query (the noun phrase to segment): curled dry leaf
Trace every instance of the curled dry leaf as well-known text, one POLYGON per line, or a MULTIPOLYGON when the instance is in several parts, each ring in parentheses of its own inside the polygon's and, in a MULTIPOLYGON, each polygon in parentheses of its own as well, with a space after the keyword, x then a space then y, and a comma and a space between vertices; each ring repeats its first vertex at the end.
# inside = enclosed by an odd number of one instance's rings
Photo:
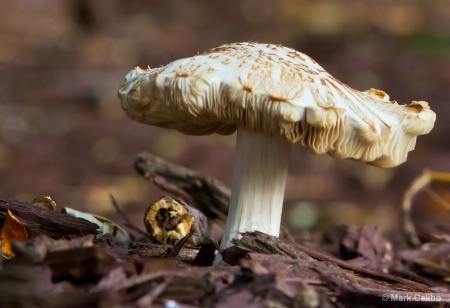
POLYGON ((436 256, 436 260, 425 259, 423 258, 419 258, 415 260, 415 264, 420 265, 421 271, 429 275, 441 277, 445 282, 450 282, 450 261, 448 255, 448 250, 446 255, 436 256))
POLYGON ((407 265, 416 274, 418 273, 425 277, 433 277, 443 281, 450 282, 450 243, 444 242, 439 243, 427 243, 418 248, 412 248, 403 250, 398 253, 398 255, 403 264, 407 265))
POLYGON ((10 209, 7 209, 6 214, 5 221, 1 230, 2 252, 6 255, 15 256, 12 250, 12 242, 19 241, 24 241, 28 239, 28 232, 24 225, 20 221, 12 212, 10 209))
POLYGON ((33 199, 32 204, 38 207, 45 209, 55 210, 56 208, 56 202, 49 196, 45 196, 41 197, 37 197, 33 199))
MULTIPOLYGON (((428 187, 432 183, 441 183, 450 184, 450 173, 440 172, 425 170, 422 174, 415 178, 408 188, 405 192, 403 198, 401 208, 401 222, 400 224, 403 235, 406 241, 410 246, 415 247, 419 246, 422 242, 418 234, 415 226, 412 220, 412 204, 415 196, 421 191, 428 187)), ((439 200, 438 205, 443 206, 450 207, 444 200, 439 200)))

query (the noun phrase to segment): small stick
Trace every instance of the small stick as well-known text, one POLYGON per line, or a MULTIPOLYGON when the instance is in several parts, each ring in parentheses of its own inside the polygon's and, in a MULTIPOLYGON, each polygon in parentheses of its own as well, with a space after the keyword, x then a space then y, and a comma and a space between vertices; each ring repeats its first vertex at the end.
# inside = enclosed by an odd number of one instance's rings
POLYGON ((160 257, 161 258, 172 258, 177 257, 181 250, 187 242, 188 242, 192 235, 192 233, 189 233, 179 241, 173 246, 167 249, 160 257))
POLYGON ((137 158, 134 165, 137 172, 149 180, 162 189, 178 196, 193 205, 208 216, 220 221, 225 222, 226 220, 230 198, 230 189, 224 184, 219 181, 201 174, 197 172, 169 162, 149 153, 140 153, 137 158))
MULTIPOLYGON (((135 255, 143 257, 154 258, 160 258, 165 254, 168 249, 173 248, 170 246, 150 243, 132 242, 129 245, 129 252, 131 255, 135 255)), ((198 249, 188 248, 181 248, 177 257, 179 259, 185 262, 189 263, 193 261, 198 252, 198 249)))
POLYGON ((125 222, 125 225, 129 228, 133 230, 143 236, 148 237, 148 234, 144 231, 135 226, 133 223, 122 209, 112 194, 109 194, 112 204, 119 215, 125 222))
POLYGON ((201 212, 180 200, 169 197, 164 197, 151 204, 148 208, 144 217, 144 223, 148 232, 153 239, 162 244, 170 244, 174 245, 183 239, 187 240, 187 243, 193 246, 199 246, 203 244, 209 243, 211 237, 218 237, 218 227, 201 212), (192 235, 187 238, 190 233, 192 235))

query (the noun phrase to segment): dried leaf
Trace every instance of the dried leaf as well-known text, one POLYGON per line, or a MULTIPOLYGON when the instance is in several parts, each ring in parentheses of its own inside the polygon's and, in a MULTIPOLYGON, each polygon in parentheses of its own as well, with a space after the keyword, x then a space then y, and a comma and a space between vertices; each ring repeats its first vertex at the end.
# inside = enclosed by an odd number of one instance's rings
POLYGON ((6 214, 5 221, 2 228, 1 232, 2 246, 2 252, 7 255, 15 256, 12 250, 12 242, 17 241, 24 241, 28 239, 28 232, 24 225, 20 221, 11 211, 10 209, 7 209, 6 214))
POLYGON ((55 210, 56 208, 56 202, 49 196, 45 196, 41 197, 37 197, 33 199, 32 204, 41 208, 46 209, 55 210))
MULTIPOLYGON (((406 241, 410 246, 415 247, 419 246, 422 243, 418 235, 415 227, 412 220, 411 213, 411 209, 414 196, 420 191, 428 187, 431 183, 435 182, 444 183, 450 183, 450 173, 430 171, 426 170, 419 176, 414 179, 409 188, 405 191, 402 202, 401 213, 401 228, 406 241)), ((450 207, 444 202, 438 202, 444 207, 450 207)))
POLYGON ((340 242, 341 254, 345 260, 353 260, 363 263, 362 267, 364 267, 375 270, 380 270, 384 272, 388 272, 389 264, 392 260, 392 246, 389 241, 386 240, 381 230, 375 226, 367 225, 362 227, 352 226, 346 226, 346 232, 340 242))
POLYGON ((422 271, 425 273, 433 275, 442 277, 444 279, 450 279, 450 267, 448 263, 444 262, 441 261, 443 260, 438 260, 439 262, 432 260, 421 258, 415 259, 415 263, 422 266, 422 271))
POLYGON ((130 237, 128 233, 122 228, 110 220, 106 218, 101 216, 83 212, 66 207, 63 207, 61 212, 70 216, 84 219, 95 224, 99 226, 101 234, 105 234, 109 233, 113 235, 118 239, 126 243, 130 242, 130 237))

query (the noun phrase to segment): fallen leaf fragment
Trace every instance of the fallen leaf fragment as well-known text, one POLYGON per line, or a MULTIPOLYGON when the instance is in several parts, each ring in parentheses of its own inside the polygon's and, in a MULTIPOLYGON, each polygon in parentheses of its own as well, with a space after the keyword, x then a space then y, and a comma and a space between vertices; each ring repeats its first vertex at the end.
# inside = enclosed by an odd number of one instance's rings
MULTIPOLYGON (((400 226, 406 241, 411 247, 416 247, 421 246, 422 242, 417 233, 416 228, 412 220, 411 213, 412 204, 414 196, 420 191, 425 189, 433 182, 450 184, 450 173, 425 170, 423 173, 414 179, 409 188, 405 191, 402 202, 401 211, 401 221, 400 226)), ((439 202, 440 205, 448 208, 448 204, 444 202, 439 202)))
POLYGON ((28 232, 24 225, 20 221, 11 211, 10 209, 7 209, 6 214, 5 221, 1 230, 2 252, 6 255, 15 256, 12 250, 12 242, 17 241, 24 241, 28 239, 28 232))
POLYGON ((113 235, 118 239, 126 243, 130 242, 130 236, 126 231, 110 220, 106 218, 101 216, 83 212, 66 207, 63 207, 61 212, 70 216, 84 219, 99 226, 101 234, 105 234, 109 233, 113 235))
POLYGON ((340 251, 345 260, 351 262, 358 262, 360 266, 375 270, 380 270, 385 273, 387 273, 392 259, 392 244, 387 240, 385 238, 380 228, 370 225, 359 227, 351 225, 349 226, 345 226, 345 233, 340 242, 340 251))
POLYGON ((41 197, 37 197, 33 199, 32 204, 38 207, 45 209, 55 210, 56 208, 56 202, 49 196, 45 196, 41 197))

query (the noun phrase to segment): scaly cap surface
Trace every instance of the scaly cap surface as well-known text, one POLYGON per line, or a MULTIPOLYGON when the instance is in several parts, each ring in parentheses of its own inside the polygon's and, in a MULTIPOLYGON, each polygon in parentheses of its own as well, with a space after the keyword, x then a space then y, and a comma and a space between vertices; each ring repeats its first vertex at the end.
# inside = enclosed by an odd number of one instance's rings
POLYGON ((289 48, 277 45, 250 43, 233 43, 214 48, 192 57, 175 61, 165 66, 146 70, 135 68, 126 77, 126 84, 118 91, 123 109, 133 119, 146 124, 174 129, 189 135, 231 134, 240 126, 246 126, 273 136, 280 136, 294 143, 298 142, 316 154, 326 153, 336 158, 357 160, 381 167, 393 167, 405 161, 408 152, 414 149, 416 136, 427 133, 434 127, 435 115, 426 102, 415 101, 408 105, 399 105, 384 92, 376 89, 360 92, 344 84, 329 74, 316 62, 306 55, 289 48))

